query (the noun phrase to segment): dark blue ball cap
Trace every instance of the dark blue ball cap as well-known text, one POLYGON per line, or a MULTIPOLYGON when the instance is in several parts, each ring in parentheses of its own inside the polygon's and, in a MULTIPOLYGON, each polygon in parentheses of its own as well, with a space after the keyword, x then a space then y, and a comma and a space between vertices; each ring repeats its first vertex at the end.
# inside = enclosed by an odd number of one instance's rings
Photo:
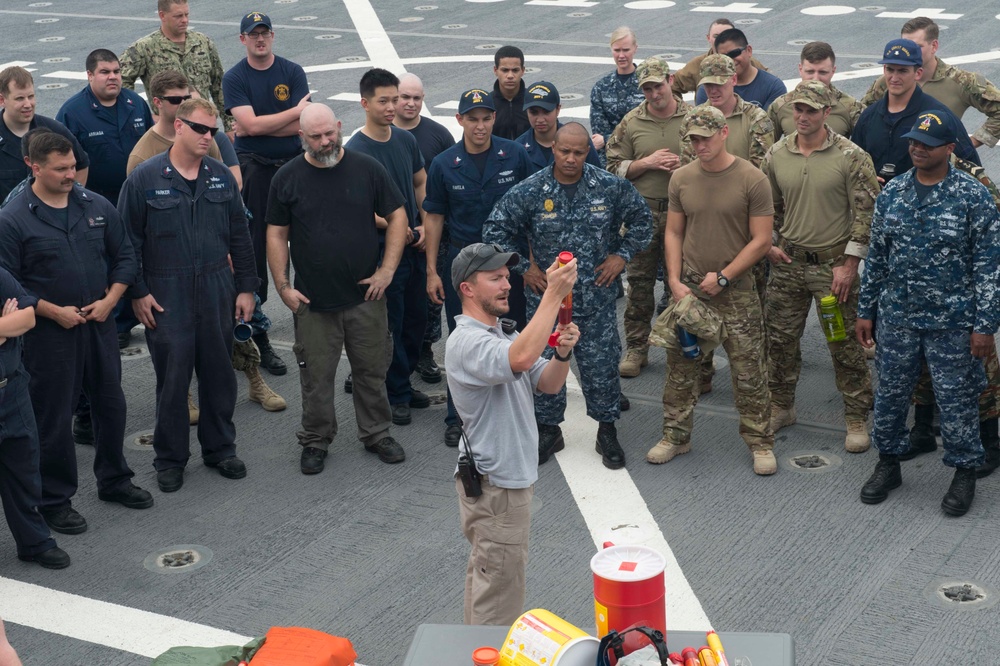
POLYGON ((459 101, 458 113, 462 115, 478 108, 484 108, 494 112, 495 110, 492 99, 491 93, 481 89, 471 89, 462 94, 459 101))
POLYGON ((254 11, 245 15, 242 19, 240 29, 241 34, 249 34, 255 28, 259 26, 264 26, 269 30, 273 30, 270 18, 265 13, 254 11))
POLYGON ((912 139, 929 146, 934 147, 957 142, 957 136, 952 115, 946 110, 930 110, 919 115, 916 122, 910 131, 903 135, 903 138, 912 139))
POLYGON ((525 110, 532 107, 538 107, 550 112, 560 106, 560 96, 557 89, 554 84, 546 81, 540 81, 527 87, 524 99, 523 108, 525 110))
POLYGON ((883 57, 877 64, 891 64, 921 67, 923 63, 923 60, 921 48, 914 41, 900 38, 890 41, 885 48, 883 57))

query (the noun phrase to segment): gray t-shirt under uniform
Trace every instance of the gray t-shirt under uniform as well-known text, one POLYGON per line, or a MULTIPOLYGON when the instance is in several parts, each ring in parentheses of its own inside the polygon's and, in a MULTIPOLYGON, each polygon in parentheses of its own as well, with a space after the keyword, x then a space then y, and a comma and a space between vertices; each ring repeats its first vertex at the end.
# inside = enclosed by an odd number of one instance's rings
MULTIPOLYGON (((514 489, 530 487, 537 480, 538 454, 538 436, 534 413, 533 396, 541 374, 548 361, 540 357, 528 372, 514 373, 510 366, 508 351, 517 333, 506 335, 498 325, 492 327, 463 314, 456 317, 456 327, 447 340, 445 362, 448 384, 457 411, 462 420, 479 471, 489 476, 490 484, 502 488, 514 489)), ((464 452, 464 444, 460 444, 459 451, 464 452)))

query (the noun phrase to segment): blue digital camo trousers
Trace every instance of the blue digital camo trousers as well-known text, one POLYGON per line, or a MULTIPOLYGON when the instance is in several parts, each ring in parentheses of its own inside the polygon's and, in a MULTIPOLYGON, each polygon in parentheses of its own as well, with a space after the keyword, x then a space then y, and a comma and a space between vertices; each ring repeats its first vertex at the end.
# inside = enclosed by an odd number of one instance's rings
POLYGON ((926 359, 941 415, 940 426, 945 453, 943 459, 944 464, 951 467, 975 467, 984 463, 984 452, 980 438, 978 398, 987 384, 983 362, 971 355, 969 331, 963 330, 918 330, 895 327, 879 326, 876 364, 879 380, 874 399, 874 416, 871 440, 880 453, 896 455, 906 452, 910 447, 906 420, 912 394, 921 372, 921 360, 926 359))

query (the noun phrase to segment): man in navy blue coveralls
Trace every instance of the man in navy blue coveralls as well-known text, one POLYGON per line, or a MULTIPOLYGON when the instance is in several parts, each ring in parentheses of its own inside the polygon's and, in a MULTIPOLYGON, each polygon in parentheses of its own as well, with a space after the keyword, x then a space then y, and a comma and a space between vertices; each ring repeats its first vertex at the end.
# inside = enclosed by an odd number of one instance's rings
POLYGON ((95 453, 94 467, 99 498, 141 510, 153 505, 152 495, 130 483, 133 474, 123 455, 126 404, 121 385, 121 364, 114 323, 109 315, 136 274, 135 254, 115 208, 104 198, 74 184, 75 162, 70 141, 57 133, 44 133, 33 138, 29 150, 33 176, 30 187, 0 211, 0 262, 22 284, 29 295, 37 298, 38 325, 24 336, 24 365, 30 376, 30 391, 37 424, 41 451, 42 501, 39 510, 52 530, 77 535, 87 529, 87 522, 70 504, 78 485, 76 454, 71 429, 71 411, 82 389, 94 407, 95 453))
POLYGON ((251 242, 242 200, 231 172, 224 164, 207 156, 216 129, 217 111, 206 99, 190 99, 179 106, 174 124, 177 139, 169 150, 138 165, 126 182, 118 207, 132 237, 139 264, 139 277, 130 292, 136 314, 146 327, 147 340, 157 379, 157 405, 154 444, 158 486, 165 492, 177 491, 183 484, 183 471, 190 455, 187 394, 193 370, 198 373, 200 415, 197 432, 205 464, 229 479, 245 478, 246 466, 235 456, 235 427, 232 419, 236 398, 236 381, 231 362, 235 318, 249 321, 254 311, 254 291, 258 285, 251 242))
MULTIPOLYGON (((529 170, 527 154, 522 146, 512 141, 492 135, 496 115, 492 95, 483 89, 471 89, 461 96, 456 118, 463 129, 463 140, 436 156, 429 169, 424 203, 425 249, 427 256, 436 257, 443 229, 447 229, 450 245, 444 273, 450 275, 452 261, 465 246, 482 241, 483 226, 495 203, 514 185, 527 177, 529 170)), ((445 303, 449 332, 455 329, 455 316, 462 314, 461 302, 449 280, 442 281, 433 262, 427 262, 427 296, 435 303, 445 303)), ((517 322, 517 329, 522 330, 526 322, 526 303, 521 275, 511 274, 510 307, 509 316, 517 322)), ((461 432, 459 420, 449 394, 445 438, 446 445, 457 447, 461 432)), ((523 256, 528 256, 528 247, 519 248, 523 256)))
POLYGON ((0 268, 0 410, 0 495, 6 518, 16 545, 18 557, 24 561, 35 562, 46 568, 64 568, 70 564, 69 556, 57 547, 46 524, 36 509, 41 500, 41 487, 38 438, 28 388, 28 376, 21 363, 22 346, 20 336, 35 325, 34 309, 38 299, 29 296, 5 269, 0 268))

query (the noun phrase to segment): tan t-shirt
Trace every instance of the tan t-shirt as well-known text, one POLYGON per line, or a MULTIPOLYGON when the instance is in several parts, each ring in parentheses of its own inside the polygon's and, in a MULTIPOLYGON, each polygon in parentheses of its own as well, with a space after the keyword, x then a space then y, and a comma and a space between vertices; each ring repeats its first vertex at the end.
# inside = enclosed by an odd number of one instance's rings
MULTIPOLYGON (((160 135, 150 128, 137 142, 129 156, 126 169, 127 176, 141 163, 170 149, 174 142, 160 135)), ((208 155, 213 158, 221 161, 221 155, 214 139, 210 144, 208 155)))
MULTIPOLYGON (((685 213, 686 222, 682 253, 684 264, 696 273, 702 275, 725 268, 751 240, 749 217, 772 216, 774 211, 770 185, 766 175, 746 160, 736 156, 734 163, 724 171, 716 173, 705 171, 698 160, 675 171, 669 186, 669 211, 685 213)), ((727 276, 734 280, 741 276, 727 276)))

